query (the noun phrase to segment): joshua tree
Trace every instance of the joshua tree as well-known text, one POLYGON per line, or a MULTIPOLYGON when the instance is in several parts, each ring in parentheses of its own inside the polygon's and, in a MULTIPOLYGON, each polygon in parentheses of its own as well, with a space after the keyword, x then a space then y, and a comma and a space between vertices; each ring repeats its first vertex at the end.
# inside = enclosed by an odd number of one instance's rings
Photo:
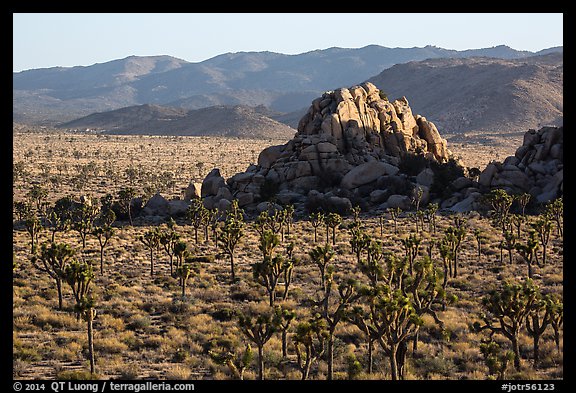
POLYGON ((208 224, 212 232, 212 236, 213 242, 215 247, 217 247, 217 233, 218 225, 222 216, 220 211, 216 208, 209 210, 209 215, 208 224))
POLYGON ((553 301, 549 301, 541 296, 541 295, 538 291, 537 297, 532 308, 526 318, 526 330, 533 340, 533 357, 534 361, 533 365, 534 369, 538 368, 539 362, 539 343, 541 337, 550 323, 551 319, 551 312, 553 312, 553 301))
POLYGON ((58 294, 58 309, 62 311, 62 279, 65 268, 72 259, 75 253, 75 252, 68 244, 60 243, 50 243, 50 247, 47 243, 42 243, 39 255, 33 256, 31 260, 34 266, 41 271, 46 273, 55 280, 58 294))
POLYGON ((396 234, 398 233, 397 226, 397 220, 401 212, 401 209, 398 207, 394 208, 388 208, 387 210, 390 214, 394 222, 394 233, 396 234))
POLYGON ((133 225, 131 207, 133 198, 135 198, 136 194, 135 188, 130 187, 120 189, 118 192, 118 202, 122 210, 128 214, 129 220, 131 226, 133 225))
POLYGON ((505 231, 503 234, 504 240, 503 244, 504 248, 508 251, 509 257, 509 264, 511 265, 513 260, 512 257, 512 250, 516 249, 516 238, 514 234, 510 231, 505 231))
POLYGON ((359 261, 359 267, 360 271, 368 277, 372 286, 376 286, 381 279, 384 278, 384 269, 381 263, 385 256, 383 249, 382 242, 378 241, 370 241, 367 250, 368 257, 365 261, 363 260, 359 261))
MULTIPOLYGON (((448 279, 452 274, 452 262, 454 257, 453 253, 452 248, 449 242, 445 240, 441 241, 439 245, 439 250, 443 263, 443 282, 442 286, 445 291, 447 285, 448 279)), ((445 303, 442 308, 445 310, 445 303)))
POLYGON ((535 254, 538 247, 538 240, 536 236, 536 231, 531 231, 528 239, 525 244, 516 243, 515 247, 518 252, 522 257, 526 263, 528 267, 528 277, 532 278, 533 273, 532 269, 532 265, 535 254))
POLYGON ((284 260, 282 268, 284 281, 284 291, 282 296, 282 300, 286 300, 288 295, 289 287, 292 281, 292 277, 294 265, 299 261, 293 255, 294 243, 292 242, 286 247, 287 258, 284 260))
POLYGON ((56 232, 67 232, 71 228, 73 216, 72 217, 74 203, 71 197, 63 197, 56 201, 54 207, 48 209, 47 214, 47 220, 50 227, 52 231, 51 241, 55 243, 55 238, 56 232))
POLYGON ((320 225, 324 222, 325 218, 323 213, 317 212, 315 213, 310 214, 310 222, 314 229, 314 243, 317 243, 317 230, 320 225))
POLYGON ((186 258, 190 257, 190 253, 187 249, 187 243, 184 241, 180 240, 176 240, 173 247, 173 254, 177 259, 176 267, 177 269, 183 266, 184 262, 186 258))
MULTIPOLYGON (((417 315, 420 316, 427 314, 433 317, 435 323, 439 325, 442 330, 444 329, 444 323, 439 318, 431 306, 439 300, 441 300, 445 308, 446 301, 446 295, 445 288, 440 285, 440 277, 435 270, 431 259, 426 256, 414 262, 415 273, 412 282, 405 283, 405 292, 411 294, 414 308, 417 315)), ((419 336, 419 331, 417 328, 413 336, 413 351, 416 352, 419 336)))
POLYGON ((517 234, 516 235, 518 239, 521 237, 521 230, 522 226, 527 220, 526 216, 518 214, 510 214, 510 221, 512 226, 516 227, 517 234))
POLYGON ((26 230, 30 236, 31 240, 31 249, 30 251, 33 255, 36 251, 36 247, 38 240, 39 234, 43 228, 42 224, 35 212, 30 212, 30 214, 25 218, 24 222, 26 230))
MULTIPOLYGON (((336 245, 335 239, 335 235, 336 229, 342 222, 342 218, 339 214, 335 213, 329 213, 326 217, 326 226, 332 229, 332 245, 336 245)), ((327 237, 327 241, 328 243, 328 239, 327 237)))
POLYGON ((35 207, 37 212, 40 214, 43 212, 43 207, 46 200, 48 196, 48 191, 38 185, 33 185, 27 194, 27 196, 30 201, 35 207))
POLYGON ((294 310, 287 308, 283 308, 280 306, 276 306, 274 309, 278 323, 278 326, 282 333, 282 355, 285 360, 288 354, 287 351, 287 334, 289 329, 292 322, 296 318, 296 313, 294 310))
POLYGON ((395 290, 387 285, 380 285, 370 291, 368 297, 369 310, 366 323, 376 333, 377 341, 387 355, 390 363, 391 374, 392 380, 403 379, 403 370, 407 348, 407 342, 411 339, 422 323, 421 319, 417 314, 410 296, 404 294, 402 290, 395 290))
POLYGON ((506 371, 510 362, 514 359, 514 353, 510 351, 502 352, 500 345, 494 341, 490 340, 480 345, 480 351, 489 370, 489 375, 496 375, 496 380, 504 380, 506 371))
POLYGON ((320 271, 321 279, 321 285, 324 290, 326 289, 325 280, 325 271, 327 266, 332 259, 334 257, 335 253, 332 249, 328 243, 323 246, 317 246, 310 251, 309 255, 312 260, 318 267, 320 271))
POLYGON ((478 262, 482 261, 481 260, 482 242, 484 238, 482 232, 479 228, 475 228, 473 233, 477 243, 477 250, 478 250, 477 254, 478 258, 478 262))
POLYGON ((239 380, 243 380, 244 371, 249 366, 253 359, 253 354, 251 346, 247 343, 245 350, 240 354, 236 354, 236 353, 226 349, 220 350, 209 350, 210 357, 218 364, 226 365, 235 378, 239 380))
POLYGON ((367 370, 368 374, 372 374, 373 370, 373 365, 374 343, 378 336, 378 332, 375 331, 374 328, 367 323, 369 319, 369 313, 365 311, 363 307, 359 306, 348 308, 344 316, 345 320, 357 326, 364 334, 368 346, 367 363, 367 370))
POLYGON ((427 222, 428 220, 429 226, 429 232, 434 232, 432 233, 436 234, 436 213, 439 207, 440 206, 436 203, 429 203, 425 211, 427 222))
POLYGON ((411 234, 406 238, 401 240, 403 246, 405 251, 405 255, 409 264, 409 273, 412 277, 413 273, 413 260, 417 257, 419 249, 420 244, 422 239, 415 234, 411 234))
POLYGON ((487 329, 491 330, 491 336, 497 333, 501 334, 511 342, 514 354, 514 366, 519 371, 521 364, 521 360, 518 339, 520 331, 527 317, 533 309, 538 299, 539 289, 530 278, 522 283, 505 283, 501 289, 492 290, 481 300, 484 308, 488 314, 481 314, 480 316, 484 325, 476 321, 472 327, 474 331, 481 331, 487 329))
POLYGON ((294 346, 297 357, 297 363, 302 375, 302 380, 307 380, 309 375, 312 364, 319 360, 325 354, 325 344, 328 334, 326 327, 326 321, 318 315, 311 318, 308 321, 300 322, 296 327, 294 338, 294 346))
POLYGON ((556 220, 557 232, 558 236, 563 236, 563 198, 561 197, 546 205, 546 213, 550 218, 556 220))
POLYGON ((231 269, 231 279, 233 283, 235 280, 234 251, 240 240, 244 234, 244 222, 240 219, 235 218, 232 216, 228 216, 218 235, 218 239, 224 252, 229 256, 231 269))
POLYGON ((160 240, 159 238, 160 243, 169 257, 170 271, 171 276, 175 275, 174 274, 173 265, 173 259, 175 252, 175 247, 176 243, 180 240, 180 235, 176 233, 173 226, 172 227, 168 226, 167 230, 160 233, 160 240))
POLYGON ((255 343, 258 349, 258 380, 264 380, 264 361, 263 350, 265 345, 279 328, 279 322, 277 317, 272 310, 261 312, 252 312, 248 314, 242 313, 238 313, 238 321, 241 332, 251 341, 255 343))
POLYGON ((525 216, 525 211, 526 207, 530 201, 531 197, 531 194, 527 193, 524 193, 517 195, 515 198, 518 202, 522 210, 522 216, 525 216))
POLYGON ((258 283, 266 288, 269 296, 269 303, 270 307, 274 307, 276 287, 279 279, 283 272, 284 261, 281 255, 274 255, 274 249, 279 244, 279 240, 278 236, 270 231, 267 230, 261 235, 259 248, 263 254, 263 261, 252 264, 253 279, 258 283))
POLYGON ((547 299, 547 305, 550 310, 550 323, 554 331, 554 336, 556 347, 559 354, 560 351, 560 329, 563 324, 563 303, 561 297, 553 296, 549 296, 547 299))
POLYGON ((90 289, 90 285, 94 277, 91 265, 83 262, 72 261, 66 268, 64 274, 66 281, 70 286, 73 292, 76 301, 75 310, 78 316, 82 316, 87 323, 88 345, 90 367, 90 371, 93 375, 95 370, 93 336, 93 320, 96 314, 94 299, 88 295, 90 289))
POLYGON ((203 227, 207 227, 209 218, 209 212, 204 206, 200 198, 194 198, 191 204, 188 208, 186 212, 186 217, 191 223, 194 229, 195 244, 198 244, 198 230, 203 227))
POLYGON ((412 196, 412 203, 415 207, 417 212, 418 211, 420 210, 420 203, 421 203, 424 192, 423 188, 419 186, 416 186, 413 191, 412 196))
MULTIPOLYGON (((109 239, 114 235, 115 231, 109 224, 104 226, 95 228, 92 233, 97 237, 100 247, 100 273, 104 275, 103 265, 104 253, 104 249, 108 243, 109 239)), ((115 214, 112 212, 111 210, 112 214, 115 214)))
POLYGON ((360 221, 360 217, 361 209, 359 205, 357 205, 352 208, 353 219, 354 223, 359 223, 360 221))
POLYGON ((99 211, 98 207, 95 205, 93 205, 91 199, 87 198, 74 210, 73 218, 73 222, 72 226, 79 234, 81 238, 82 242, 82 248, 85 249, 86 245, 86 241, 87 235, 93 232, 94 223, 99 211))
POLYGON ((161 234, 158 228, 154 228, 147 231, 138 238, 148 249, 150 253, 151 270, 150 271, 151 276, 155 275, 154 274, 154 251, 159 250, 160 246, 160 242, 161 234))
POLYGON ((337 326, 343 319, 347 308, 360 297, 357 291, 359 285, 357 281, 353 279, 348 279, 338 285, 338 291, 339 297, 335 308, 331 309, 333 301, 332 299, 333 295, 332 291, 333 283, 333 267, 329 266, 326 273, 326 283, 324 290, 323 298, 317 303, 319 315, 326 321, 326 327, 328 332, 327 337, 327 353, 328 371, 327 380, 333 380, 333 359, 334 333, 337 326))
POLYGON ((370 244, 371 240, 370 236, 363 231, 356 223, 352 224, 350 230, 351 234, 350 245, 351 243, 352 252, 356 254, 357 263, 360 264, 361 262, 361 256, 363 251, 367 249, 370 244))
POLYGON ((183 299, 185 297, 187 282, 192 272, 192 268, 190 264, 188 263, 184 263, 176 269, 176 275, 179 277, 181 285, 182 291, 181 295, 183 299))
POLYGON ((490 193, 485 196, 485 199, 492 208, 494 216, 494 220, 495 226, 501 227, 502 231, 506 231, 506 224, 509 213, 510 208, 513 202, 513 197, 508 194, 505 190, 501 189, 493 189, 490 193))
POLYGON ((291 203, 284 208, 284 221, 286 225, 287 233, 288 236, 290 236, 290 232, 293 221, 294 215, 294 207, 291 203))
POLYGON ((459 252, 462 242, 466 235, 467 231, 465 225, 460 225, 459 227, 455 227, 449 226, 445 231, 445 239, 450 245, 453 257, 453 278, 456 278, 458 273, 458 264, 459 260, 458 258, 459 252))
POLYGON ((531 225, 538 234, 540 242, 542 246, 542 261, 541 266, 546 266, 546 257, 547 245, 549 241, 552 227, 552 223, 549 218, 547 214, 542 215, 533 223, 531 225))

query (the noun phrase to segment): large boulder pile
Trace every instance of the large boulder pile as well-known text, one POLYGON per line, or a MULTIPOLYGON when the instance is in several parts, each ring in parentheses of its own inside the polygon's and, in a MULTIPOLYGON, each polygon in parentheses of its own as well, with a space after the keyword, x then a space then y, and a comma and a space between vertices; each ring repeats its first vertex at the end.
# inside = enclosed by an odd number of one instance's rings
MULTIPOLYGON (((296 204, 305 203, 310 199, 318 202, 341 207, 345 210, 359 200, 365 205, 385 207, 387 203, 406 206, 406 195, 417 183, 415 178, 399 173, 399 164, 408 155, 420 155, 429 160, 441 163, 447 162, 453 156, 434 124, 421 115, 414 115, 405 97, 391 102, 372 84, 367 82, 360 85, 328 92, 314 100, 305 116, 300 120, 297 133, 293 139, 283 145, 269 147, 260 152, 257 165, 251 165, 245 172, 236 174, 226 181, 215 168, 205 179, 200 190, 207 208, 225 208, 232 199, 238 199, 241 207, 255 207, 260 202, 273 198, 282 204, 292 203, 296 204)), ((428 197, 429 185, 418 183, 428 197)), ((421 182, 432 182, 428 177, 421 182)))
POLYGON ((503 163, 492 161, 481 173, 478 180, 481 190, 485 192, 491 189, 500 188, 511 194, 530 193, 537 203, 544 203, 562 196, 563 192, 563 127, 544 127, 537 131, 532 129, 525 133, 522 145, 516 150, 515 155, 507 157, 503 163))

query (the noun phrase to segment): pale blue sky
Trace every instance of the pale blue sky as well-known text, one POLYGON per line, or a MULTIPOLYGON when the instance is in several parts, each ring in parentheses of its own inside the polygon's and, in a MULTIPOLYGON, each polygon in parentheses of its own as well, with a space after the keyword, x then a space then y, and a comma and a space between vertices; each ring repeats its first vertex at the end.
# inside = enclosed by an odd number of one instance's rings
POLYGON ((59 66, 91 65, 129 56, 169 55, 195 63, 226 52, 253 51, 269 51, 292 54, 333 47, 357 48, 372 44, 390 47, 420 47, 431 45, 457 50, 483 48, 504 44, 518 50, 536 51, 550 47, 563 45, 563 14, 559 13, 417 14, 352 13, 328 14, 283 13, 173 14, 167 13, 145 14, 48 14, 13 14, 13 71, 59 66))

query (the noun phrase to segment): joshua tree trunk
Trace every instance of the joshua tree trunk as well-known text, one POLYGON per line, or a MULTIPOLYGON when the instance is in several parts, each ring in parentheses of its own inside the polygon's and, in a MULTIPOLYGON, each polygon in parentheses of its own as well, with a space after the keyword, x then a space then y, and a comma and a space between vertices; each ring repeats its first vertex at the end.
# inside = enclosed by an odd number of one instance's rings
POLYGON ((373 370, 373 340, 369 338, 368 341, 368 374, 372 374, 373 370))
POLYGON ((397 347, 396 345, 392 345, 389 352, 389 357, 391 372, 391 376, 392 380, 398 380, 398 371, 396 355, 397 351, 397 347))
POLYGON ((234 261, 234 257, 233 253, 230 253, 229 256, 230 256, 231 274, 231 279, 233 283, 235 280, 235 272, 234 261))
POLYGON ((104 249, 105 248, 101 247, 100 254, 100 270, 102 276, 103 274, 103 261, 104 253, 104 249))
POLYGON ((154 270, 153 253, 153 249, 151 249, 150 252, 151 269, 150 273, 152 277, 154 274, 154 270))
POLYGON ((95 373, 94 351, 93 338, 93 311, 94 310, 90 309, 86 311, 88 312, 87 322, 89 355, 90 361, 90 370, 91 374, 95 373))
POLYGON ((264 364, 263 351, 263 347, 264 346, 260 345, 258 347, 258 379, 260 380, 264 380, 264 364))
POLYGON ((515 357, 514 358, 514 366, 517 371, 519 371, 521 366, 520 355, 518 340, 516 335, 515 335, 511 337, 511 341, 515 357))
POLYGON ((282 355, 285 360, 287 357, 287 330, 282 330, 282 355))
POLYGON ((62 310, 63 305, 62 286, 62 282, 60 278, 57 278, 56 281, 58 296, 58 309, 61 310, 62 310))
POLYGON ((328 372, 327 379, 329 380, 333 380, 333 348, 334 342, 333 335, 334 334, 330 333, 327 343, 327 354, 328 372))

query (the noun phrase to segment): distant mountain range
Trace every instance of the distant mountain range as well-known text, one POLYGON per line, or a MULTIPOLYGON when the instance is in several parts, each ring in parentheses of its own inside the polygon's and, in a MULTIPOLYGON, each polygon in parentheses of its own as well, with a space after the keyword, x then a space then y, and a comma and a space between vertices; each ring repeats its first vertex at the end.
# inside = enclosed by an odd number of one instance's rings
POLYGON ((194 110, 145 104, 138 106, 133 106, 105 112, 93 114, 59 125, 63 128, 85 130, 83 129, 99 130, 114 134, 174 135, 183 136, 207 136, 211 135, 258 139, 291 139, 297 131, 264 115, 271 113, 262 107, 232 106, 215 106, 194 110))
MULTIPOLYGON (((13 74, 13 121, 22 123, 55 125, 94 113, 147 104, 194 109, 216 106, 254 106, 263 105, 276 112, 289 113, 308 106, 311 100, 325 91, 362 82, 397 64, 428 59, 448 58, 491 57, 503 59, 520 59, 540 54, 563 52, 562 47, 548 49, 538 52, 518 51, 506 46, 458 51, 429 46, 421 48, 391 48, 372 45, 356 49, 332 48, 295 55, 288 55, 270 52, 250 52, 228 53, 197 63, 191 63, 168 56, 132 57, 99 64, 66 68, 60 67, 24 71, 13 74)), ((416 97, 408 92, 401 92, 413 102, 416 97)), ((418 112, 426 115, 425 111, 414 105, 418 112)), ((393 93, 389 86, 383 86, 384 90, 393 93)), ((289 118, 296 115, 279 115, 289 118)))
POLYGON ((538 129, 545 125, 561 125, 563 121, 563 53, 549 52, 548 54, 517 59, 476 58, 460 59, 435 59, 396 65, 368 80, 386 92, 390 99, 406 96, 413 110, 433 121, 442 132, 456 133, 468 131, 489 131, 506 133, 524 131, 530 128, 538 129))

